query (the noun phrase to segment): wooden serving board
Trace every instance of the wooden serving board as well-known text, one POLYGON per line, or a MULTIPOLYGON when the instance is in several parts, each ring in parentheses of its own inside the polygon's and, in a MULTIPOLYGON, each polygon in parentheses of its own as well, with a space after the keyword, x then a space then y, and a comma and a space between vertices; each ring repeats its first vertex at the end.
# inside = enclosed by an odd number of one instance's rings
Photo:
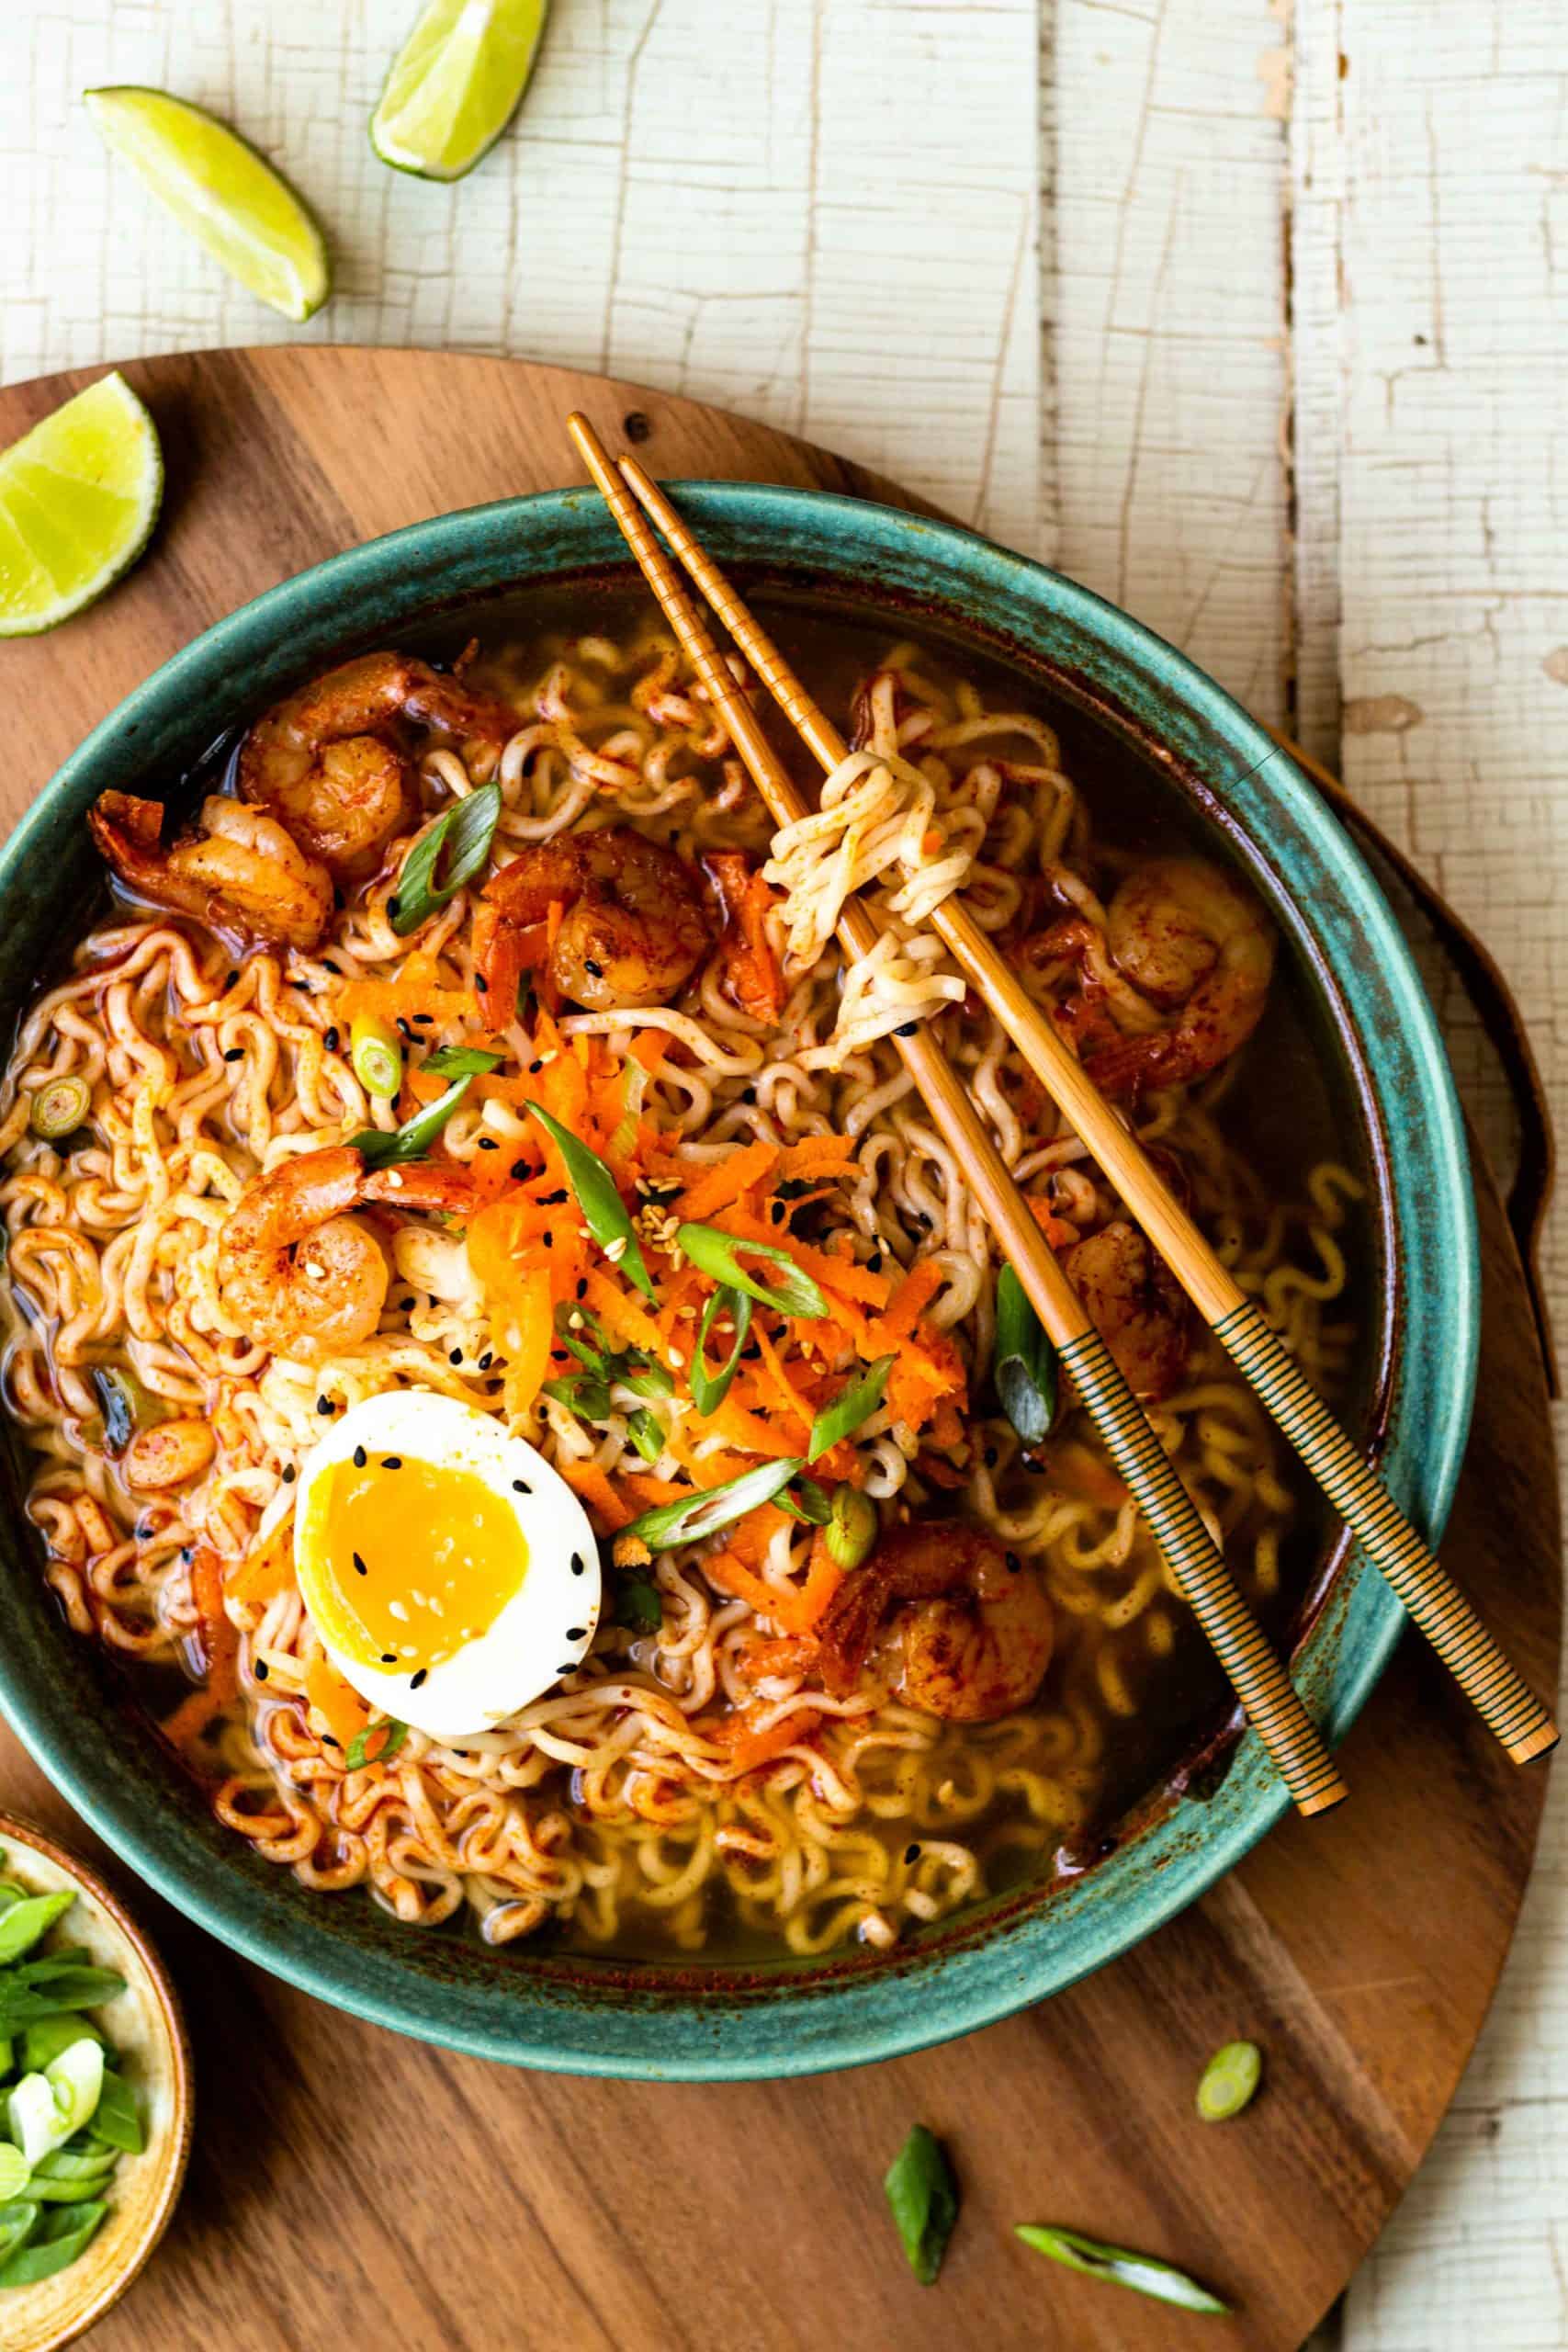
MULTIPOLYGON (((525 2075, 445 2054, 355 2022, 246 1966, 146 1894, 127 1888, 171 1960, 189 2008, 198 2063, 197 2140, 189 2188, 161 2256, 92 2340, 102 2352, 276 2352, 391 2344, 405 2351, 666 2352, 718 2343, 739 2352, 915 2352, 976 2343, 1009 2352, 1168 2352, 1201 2324, 1046 2265, 1010 2237, 1015 2221, 1058 2221, 1179 2260, 1235 2301, 1235 2320, 1201 2322, 1204 2343, 1292 2352, 1343 2286, 1420 2163, 1476 2038, 1510 1940, 1534 1846, 1546 1781, 1510 1767, 1420 1644, 1406 1642, 1343 1754, 1354 1802, 1311 1826, 1291 1819, 1202 1903, 1114 1966, 1032 2013, 952 2045, 853 2075, 741 2086, 641 2086, 525 2075), (886 2216, 880 2175, 917 2118, 948 2140, 964 2182, 964 2213, 937 2290, 913 2283, 886 2216), (1194 2083, 1215 2046, 1240 2034, 1265 2045, 1267 2088, 1242 2120, 1210 2128, 1192 2114, 1194 2083)), ((8 824, 93 722, 201 627, 275 582, 349 544, 439 511, 577 479, 559 420, 580 404, 612 443, 631 436, 655 472, 753 477, 899 498, 897 490, 767 427, 636 387, 515 361, 316 347, 180 356, 126 368, 157 418, 169 465, 165 514, 150 558, 100 606, 50 638, 0 647, 13 745, 0 781, 0 814, 8 824)), ((1493 1182, 1479 1176, 1486 1306, 1476 1428, 1444 1553, 1537 1689, 1554 1690, 1560 1634, 1560 1544, 1544 1375, 1524 1281, 1493 1182)), ((0 1802, 94 1847, 10 1735, 0 1729, 0 1802)), ((1 445, 90 379, 72 374, 0 391, 1 445)))

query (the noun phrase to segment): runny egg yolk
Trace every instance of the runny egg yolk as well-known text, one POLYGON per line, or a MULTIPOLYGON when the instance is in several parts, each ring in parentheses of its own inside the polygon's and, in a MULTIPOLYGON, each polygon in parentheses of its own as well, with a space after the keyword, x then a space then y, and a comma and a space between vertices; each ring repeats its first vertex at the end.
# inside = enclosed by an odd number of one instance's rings
POLYGON ((308 1598, 325 1638, 366 1666, 391 1666, 412 1672, 436 1667, 489 1628, 521 1588, 528 1565, 527 1541, 515 1515, 485 1480, 470 1471, 400 1456, 389 1466, 374 1455, 364 1463, 333 1462, 313 1484, 303 1537, 306 1555, 317 1569, 308 1598))

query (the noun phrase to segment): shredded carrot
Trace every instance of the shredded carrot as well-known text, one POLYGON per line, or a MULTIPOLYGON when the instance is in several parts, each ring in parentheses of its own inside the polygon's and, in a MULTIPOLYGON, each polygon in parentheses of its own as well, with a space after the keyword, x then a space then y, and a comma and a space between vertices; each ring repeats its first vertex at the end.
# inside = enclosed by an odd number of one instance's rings
POLYGON ((585 1301, 614 1335, 668 1366, 671 1349, 650 1315, 626 1289, 595 1266, 587 1271, 585 1301))
POLYGON ((630 1057, 650 1074, 656 1070, 663 1060, 669 1041, 666 1034, 659 1028, 650 1025, 635 1032, 629 1049, 630 1057))
POLYGON ((814 1417, 814 1411, 808 1401, 803 1398, 791 1381, 773 1341, 769 1337, 762 1322, 759 1319, 753 1324, 753 1334, 759 1344, 761 1363, 764 1366, 784 1409, 800 1423, 803 1433, 809 1432, 814 1417))
POLYGON ((738 1670, 745 1679, 753 1682, 776 1674, 804 1671, 814 1663, 818 1647, 814 1639, 807 1635, 786 1635, 780 1637, 765 1638, 753 1644, 739 1657, 738 1670))
POLYGON ((262 1606, 292 1585, 294 1578, 292 1554, 292 1517, 286 1517, 264 1542, 258 1544, 231 1570, 227 1581, 230 1593, 243 1603, 262 1606))
POLYGON ((562 1476, 587 1506, 591 1515, 599 1523, 598 1532, 613 1533, 628 1524, 635 1514, 626 1508, 615 1492, 604 1470, 592 1462, 561 1465, 562 1476))
POLYGON ((786 1515, 774 1504, 769 1503, 755 1508, 731 1525, 727 1533, 725 1549, 749 1566, 757 1567, 764 1557, 778 1529, 791 1523, 786 1515))
POLYGON ((735 849, 706 852, 704 862, 719 899, 725 920, 719 956, 729 992, 741 1010, 755 1018, 775 1022, 784 1006, 784 978, 767 934, 766 919, 775 901, 773 890, 743 853, 735 849))
POLYGON ((729 1153, 721 1160, 704 1170, 681 1198, 681 1216, 691 1221, 705 1221, 716 1211, 739 1200, 742 1193, 768 1182, 782 1157, 778 1148, 760 1139, 729 1153))
MULTIPOLYGON (((840 1256, 812 1248, 791 1236, 788 1246, 790 1258, 822 1286, 838 1295, 881 1308, 888 1301, 890 1287, 887 1278, 840 1256)), ((719 1227, 734 1239, 778 1247, 777 1230, 746 1209, 737 1207, 727 1214, 719 1227)))
POLYGON ((926 856, 934 856, 944 847, 944 838, 941 831, 935 828, 929 828, 922 836, 921 850, 926 856))
POLYGON ((551 1273, 540 1268, 524 1277, 518 1314, 518 1343, 513 1349, 507 1388, 508 1408, 513 1414, 529 1410, 548 1374, 553 1335, 551 1273))
POLYGON ((191 1592, 200 1619, 206 1669, 206 1686, 221 1704, 226 1704, 238 1694, 239 1634, 225 1611, 223 1567, 219 1555, 208 1545, 197 1547, 191 1567, 191 1592))
POLYGON ((333 1740, 345 1751, 369 1721, 369 1709, 325 1657, 316 1657, 308 1666, 304 1679, 304 1690, 309 1705, 321 1715, 333 1740))
POLYGON ((767 1729, 752 1729, 752 1719, 743 1713, 728 1717, 709 1731, 707 1736, 728 1749, 737 1772, 751 1772, 810 1736, 816 1730, 821 1718, 816 1710, 804 1709, 785 1716, 767 1729))
POLYGON ((807 1631, 815 1628, 842 1580, 843 1573, 830 1557, 823 1532, 819 1529, 814 1537, 806 1581, 801 1590, 799 1612, 807 1631))
POLYGON ((930 1299, 940 1286, 942 1277, 942 1268, 933 1257, 919 1260, 903 1279, 880 1319, 879 1331, 890 1347, 910 1335, 930 1299))
POLYGON ((1044 1198, 1039 1195, 1030 1195, 1025 1197, 1027 1206, 1053 1250, 1061 1249, 1078 1239, 1077 1228, 1073 1225, 1055 1216, 1044 1198))
POLYGON ((780 1157, 780 1177, 785 1181, 843 1175, 852 1166, 856 1147, 853 1138, 834 1135, 812 1136, 784 1148, 780 1157))

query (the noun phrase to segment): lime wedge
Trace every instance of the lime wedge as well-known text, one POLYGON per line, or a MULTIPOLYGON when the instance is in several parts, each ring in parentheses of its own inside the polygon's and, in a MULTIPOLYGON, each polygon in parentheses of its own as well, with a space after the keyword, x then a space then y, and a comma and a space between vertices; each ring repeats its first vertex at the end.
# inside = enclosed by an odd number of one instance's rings
POLYGON ((271 164, 230 128, 199 107, 155 89, 126 85, 88 90, 83 97, 105 142, 130 164, 179 220, 248 289, 294 322, 305 322, 321 305, 329 291, 329 266, 322 233, 302 202, 271 164))
POLYGON ((51 629, 100 595, 140 556, 153 528, 162 492, 164 468, 152 418, 119 374, 112 372, 65 403, 0 456, 0 637, 33 634, 51 629))
POLYGON ((547 14, 548 0, 430 0, 392 67, 370 127, 371 142, 379 159, 399 169, 440 181, 456 181, 475 165, 503 131, 525 88, 547 14))

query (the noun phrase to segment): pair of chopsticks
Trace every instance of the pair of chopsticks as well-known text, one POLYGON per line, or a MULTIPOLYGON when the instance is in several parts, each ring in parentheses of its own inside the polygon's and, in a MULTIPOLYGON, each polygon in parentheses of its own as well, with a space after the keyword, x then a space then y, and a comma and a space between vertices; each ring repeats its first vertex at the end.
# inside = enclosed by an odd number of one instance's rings
MULTIPOLYGON (((1556 1745, 1556 1726, 1298 1369, 1255 1303, 1245 1295, 1144 1151, 957 899, 948 899, 930 920, 1198 1307, 1509 1754, 1522 1763, 1556 1745)), ((975 1106, 926 1025, 895 1042, 946 1142, 955 1150, 994 1230, 1253 1724, 1303 1814, 1324 1812, 1348 1793, 1289 1679, 1234 1582, 1188 1493, 1021 1197, 975 1106)), ((719 711, 777 826, 795 821, 808 811, 644 514, 645 509, 819 763, 830 773, 849 748, 656 484, 626 456, 615 465, 585 418, 574 413, 567 427, 671 624, 719 711)), ((853 899, 844 907, 838 935, 851 957, 867 953, 879 933, 870 910, 853 899)))

